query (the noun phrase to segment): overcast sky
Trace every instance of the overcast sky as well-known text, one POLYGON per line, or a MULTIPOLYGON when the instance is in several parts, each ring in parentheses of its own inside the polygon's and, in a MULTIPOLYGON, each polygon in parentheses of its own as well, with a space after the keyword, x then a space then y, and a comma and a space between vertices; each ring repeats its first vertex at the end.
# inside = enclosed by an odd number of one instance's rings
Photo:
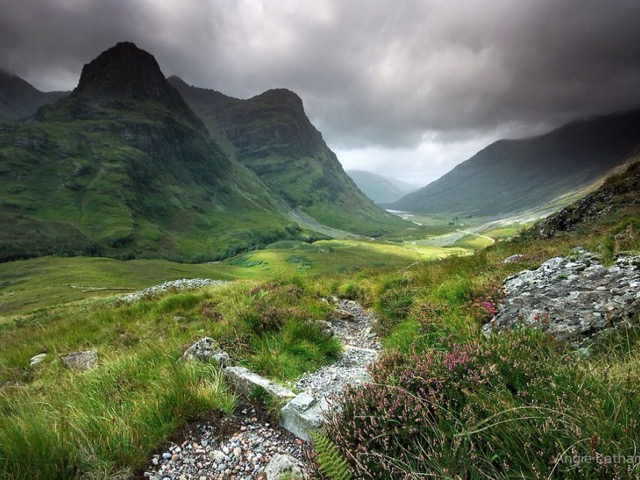
POLYGON ((166 76, 179 75, 189 84, 214 89, 238 98, 247 98, 274 87, 290 88, 302 97, 307 114, 346 168, 366 169, 424 186, 496 139, 521 137, 540 133, 578 117, 640 107, 640 0, 247 0, 0 0, 0 67, 22 77, 43 91, 75 88, 83 65, 119 41, 132 41, 155 56, 166 76))

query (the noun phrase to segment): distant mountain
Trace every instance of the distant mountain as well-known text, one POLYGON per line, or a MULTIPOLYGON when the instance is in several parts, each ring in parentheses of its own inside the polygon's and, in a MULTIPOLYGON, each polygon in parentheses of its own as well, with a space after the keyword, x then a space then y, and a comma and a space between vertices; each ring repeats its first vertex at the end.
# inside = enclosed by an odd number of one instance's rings
POLYGON ((176 89, 167 82, 153 56, 130 43, 120 43, 84 66, 78 87, 69 95, 53 105, 42 108, 31 122, 0 123, 0 256, 1 260, 49 254, 95 254, 120 257, 162 257, 186 261, 209 260, 281 238, 290 238, 299 234, 267 188, 252 172, 233 160, 211 139, 203 123, 189 108, 176 89))
POLYGON ((377 204, 387 204, 397 201, 405 195, 418 189, 409 184, 396 179, 386 178, 374 173, 362 170, 347 170, 346 172, 352 179, 363 193, 377 204))
POLYGON ((569 191, 593 182, 640 151, 640 110, 590 118, 568 124, 547 134, 532 138, 519 140, 500 140, 490 145, 439 179, 394 203, 393 208, 417 213, 440 214, 496 215, 525 210, 539 206, 569 191))
POLYGON ((205 122, 214 137, 226 150, 228 154, 250 169, 278 196, 292 209, 301 211, 324 225, 369 236, 375 236, 404 225, 402 221, 379 208, 359 190, 342 168, 338 160, 306 116, 301 99, 294 93, 285 89, 270 90, 247 100, 231 98, 219 92, 190 86, 177 77, 170 77, 169 82, 177 88, 190 106, 205 122))
POLYGON ((17 76, 4 71, 0 69, 0 120, 10 120, 24 118, 34 115, 41 106, 53 103, 70 92, 41 92, 24 80, 17 76))

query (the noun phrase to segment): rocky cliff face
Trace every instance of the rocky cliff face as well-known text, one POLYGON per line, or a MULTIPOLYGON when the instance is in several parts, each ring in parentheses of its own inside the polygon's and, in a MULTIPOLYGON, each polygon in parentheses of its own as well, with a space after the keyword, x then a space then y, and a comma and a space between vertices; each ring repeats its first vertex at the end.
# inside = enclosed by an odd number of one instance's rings
POLYGON ((504 285, 506 300, 493 320, 482 328, 485 333, 498 333, 522 325, 540 329, 574 346, 587 346, 619 328, 637 324, 640 310, 640 256, 620 256, 611 267, 602 266, 594 255, 582 249, 575 249, 570 257, 555 257, 545 262, 536 270, 525 270, 506 279, 504 285))
MULTIPOLYGON (((123 112, 132 112, 145 113, 144 106, 139 103, 146 100, 154 111, 162 107, 174 117, 183 121, 203 132, 206 130, 201 120, 193 113, 179 93, 166 79, 153 55, 139 48, 131 42, 122 42, 107 50, 83 67, 78 86, 54 108, 45 109, 36 116, 37 120, 50 120, 114 118, 123 112)), ((149 120, 155 117, 149 111, 149 120)))
POLYGON ((542 237, 549 238, 561 232, 572 231, 582 224, 614 210, 620 205, 630 206, 640 204, 640 162, 636 162, 628 167, 624 173, 613 177, 603 184, 601 188, 568 207, 540 222, 532 231, 542 237))

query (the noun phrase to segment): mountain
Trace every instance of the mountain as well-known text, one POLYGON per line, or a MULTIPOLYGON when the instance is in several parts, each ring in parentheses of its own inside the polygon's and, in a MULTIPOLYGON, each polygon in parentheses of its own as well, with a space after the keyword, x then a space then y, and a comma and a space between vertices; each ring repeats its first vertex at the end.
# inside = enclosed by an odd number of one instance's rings
POLYGON ((136 257, 162 257, 185 261, 210 260, 282 238, 296 236, 299 230, 285 215, 267 188, 252 172, 233 160, 211 139, 203 123, 190 109, 175 88, 167 82, 154 57, 131 43, 119 43, 84 66, 78 86, 71 94, 54 104, 41 108, 32 122, 11 122, 0 124, 0 229, 0 260, 50 254, 95 254, 125 258, 136 257))
POLYGON ((268 187, 292 209, 301 211, 324 225, 368 236, 376 236, 388 231, 405 226, 404 222, 377 207, 356 186, 343 169, 335 155, 306 116, 301 99, 294 93, 285 89, 273 89, 246 100, 231 98, 219 92, 190 86, 177 77, 170 77, 169 82, 177 88, 190 106, 202 118, 214 137, 226 150, 228 154, 254 172, 268 187))
POLYGON ((514 140, 500 140, 490 145, 439 179, 394 203, 393 208, 417 213, 434 214, 497 215, 525 210, 542 205, 569 191, 586 185, 602 177, 640 150, 640 109, 628 112, 590 118, 568 124, 544 135, 528 139, 514 140))
POLYGON ((374 173, 362 170, 347 170, 346 172, 356 184, 360 190, 377 204, 385 204, 394 202, 418 188, 396 179, 383 177, 374 173))
POLYGON ((17 76, 0 69, 0 121, 25 118, 35 114, 40 107, 47 104, 53 103, 69 93, 67 92, 41 92, 24 80, 17 76))

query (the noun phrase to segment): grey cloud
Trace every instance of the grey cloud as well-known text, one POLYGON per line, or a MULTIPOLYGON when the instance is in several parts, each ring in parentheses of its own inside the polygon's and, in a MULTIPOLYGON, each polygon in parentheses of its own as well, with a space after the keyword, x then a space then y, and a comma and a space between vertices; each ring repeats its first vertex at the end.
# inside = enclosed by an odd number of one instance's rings
POLYGON ((470 134, 486 136, 493 132, 524 135, 582 116, 640 106, 640 28, 640 2, 629 0, 606 2, 592 0, 444 1, 400 0, 396 2, 356 0, 281 1, 253 0, 62 0, 54 2, 47 0, 0 0, 0 66, 26 77, 39 87, 57 86, 78 78, 82 65, 118 41, 131 40, 155 55, 166 75, 177 74, 190 83, 244 98, 274 87, 291 88, 303 98, 308 113, 332 146, 345 150, 356 148, 417 149, 427 135, 435 134, 438 142, 453 143, 470 134))

